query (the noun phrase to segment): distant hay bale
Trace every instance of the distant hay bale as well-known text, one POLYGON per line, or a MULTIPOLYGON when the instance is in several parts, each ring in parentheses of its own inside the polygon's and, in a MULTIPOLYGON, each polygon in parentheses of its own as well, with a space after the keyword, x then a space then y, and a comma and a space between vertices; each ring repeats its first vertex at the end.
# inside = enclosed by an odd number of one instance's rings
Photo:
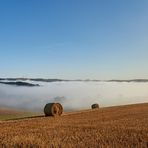
POLYGON ((45 116, 58 116, 62 115, 63 112, 63 108, 61 104, 59 103, 49 103, 45 105, 44 110, 45 116))
POLYGON ((92 104, 91 108, 94 109, 99 109, 99 104, 92 104))

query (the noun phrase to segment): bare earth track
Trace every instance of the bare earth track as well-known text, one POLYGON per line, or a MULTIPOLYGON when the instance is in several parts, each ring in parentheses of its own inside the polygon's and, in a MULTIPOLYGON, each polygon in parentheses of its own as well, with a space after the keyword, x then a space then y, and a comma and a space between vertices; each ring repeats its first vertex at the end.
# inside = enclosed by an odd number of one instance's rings
POLYGON ((75 147, 79 148, 84 147, 84 148, 88 147, 91 148, 100 147, 107 148, 105 147, 122 148, 120 147, 126 148, 130 147, 131 148, 148 148, 148 103, 143 104, 131 105, 123 106, 106 108, 102 108, 98 110, 92 110, 82 111, 70 113, 66 113, 62 116, 58 118, 50 117, 42 117, 17 120, 5 121, 0 121, 0 147, 46 147, 57 147, 68 148, 75 147))

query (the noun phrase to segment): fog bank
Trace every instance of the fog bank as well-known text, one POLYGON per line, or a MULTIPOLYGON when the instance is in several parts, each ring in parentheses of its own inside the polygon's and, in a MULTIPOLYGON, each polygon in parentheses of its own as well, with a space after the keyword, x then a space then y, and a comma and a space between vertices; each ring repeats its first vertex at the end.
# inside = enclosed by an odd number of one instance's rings
MULTIPOLYGON (((99 103, 101 107, 110 106, 130 104, 141 103, 148 102, 148 83, 142 83, 130 82, 132 83, 124 82, 55 82, 51 83, 43 82, 39 82, 40 87, 25 87, 13 86, 2 84, 0 84, 0 107, 11 107, 19 109, 25 109, 33 111, 42 111, 46 103, 51 102, 59 102, 63 105, 65 110, 72 110, 85 109, 90 108, 91 104, 95 103, 99 103)), ((35 82, 29 81, 33 84, 35 82)))

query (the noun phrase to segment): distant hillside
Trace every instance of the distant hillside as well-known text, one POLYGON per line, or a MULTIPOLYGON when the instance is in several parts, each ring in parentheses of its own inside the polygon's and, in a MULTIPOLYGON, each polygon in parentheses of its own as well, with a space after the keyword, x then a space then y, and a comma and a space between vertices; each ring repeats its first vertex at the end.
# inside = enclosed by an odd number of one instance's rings
POLYGON ((37 86, 41 86, 39 84, 35 84, 24 82, 19 81, 15 82, 4 82, 0 81, 1 84, 13 85, 20 86, 26 86, 30 87, 37 86))
POLYGON ((132 79, 130 80, 108 80, 108 82, 148 82, 148 79, 132 79))
POLYGON ((0 78, 1 82, 2 80, 5 81, 3 80, 12 81, 28 81, 26 80, 34 81, 47 82, 51 82, 64 81, 69 81, 69 80, 55 79, 51 79, 37 78, 0 78))
POLYGON ((122 80, 115 79, 111 80, 93 80, 89 79, 83 80, 79 79, 77 80, 73 80, 59 79, 51 79, 37 78, 0 78, 0 81, 6 80, 9 81, 25 81, 30 80, 31 81, 46 82, 55 82, 70 81, 79 81, 77 82, 82 81, 87 82, 91 81, 96 82, 102 81, 103 82, 148 82, 148 79, 136 79, 122 80))

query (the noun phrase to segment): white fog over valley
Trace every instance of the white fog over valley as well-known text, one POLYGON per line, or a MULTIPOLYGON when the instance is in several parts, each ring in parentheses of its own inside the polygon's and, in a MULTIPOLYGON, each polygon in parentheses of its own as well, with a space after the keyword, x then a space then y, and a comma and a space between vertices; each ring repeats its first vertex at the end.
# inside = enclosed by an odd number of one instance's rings
POLYGON ((66 111, 74 110, 89 109, 90 107, 93 103, 97 103, 102 107, 121 105, 131 104, 142 103, 148 102, 148 83, 140 82, 141 83, 135 82, 104 82, 102 81, 98 82, 88 81, 90 82, 78 81, 71 81, 67 82, 65 81, 48 83, 50 82, 44 82, 26 81, 35 84, 39 84, 40 86, 31 87, 17 86, 8 85, 4 84, 0 84, 0 107, 7 107, 11 108, 27 110, 32 111, 42 111, 46 103, 53 102, 58 102, 62 104, 64 108, 65 112, 66 111))

